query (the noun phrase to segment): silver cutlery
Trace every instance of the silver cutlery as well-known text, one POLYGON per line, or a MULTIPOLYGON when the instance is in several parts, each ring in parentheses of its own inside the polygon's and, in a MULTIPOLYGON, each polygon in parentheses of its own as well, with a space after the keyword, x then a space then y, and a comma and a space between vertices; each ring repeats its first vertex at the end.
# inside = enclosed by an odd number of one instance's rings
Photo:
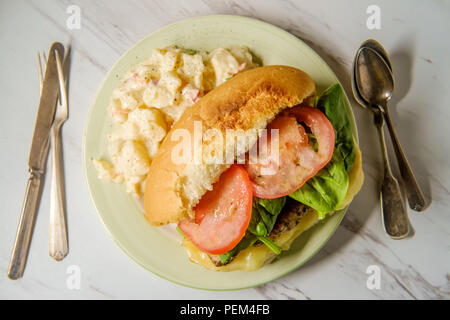
POLYGON ((28 180, 23 206, 14 245, 8 272, 9 279, 17 279, 23 276, 31 239, 33 228, 41 194, 43 176, 45 173, 45 167, 48 154, 48 141, 52 125, 56 107, 56 103, 59 92, 59 85, 56 61, 56 51, 60 56, 64 56, 64 48, 62 44, 58 43, 53 43, 49 51, 47 64, 45 70, 39 104, 28 163, 29 167, 30 176, 28 180))
MULTIPOLYGON (((383 114, 385 118, 394 148, 400 171, 404 184, 409 205, 412 209, 419 212, 424 210, 427 208, 428 204, 415 177, 410 165, 402 148, 394 127, 391 120, 388 107, 387 102, 383 108, 383 114)), ((392 90, 389 95, 391 96, 394 88, 394 83, 392 65, 388 55, 383 46, 373 39, 369 39, 362 44, 360 48, 366 47, 375 51, 386 64, 390 72, 390 76, 387 74, 392 80, 392 90)), ((355 97, 361 105, 370 108, 370 104, 360 94, 355 88, 355 76, 353 76, 352 85, 355 93, 355 97)))
POLYGON ((383 129, 384 125, 384 121, 383 117, 386 105, 391 96, 394 85, 390 67, 376 51, 369 47, 361 46, 356 55, 354 64, 355 96, 366 101, 370 108, 374 113, 374 121, 378 129, 382 151, 384 167, 384 175, 381 189, 382 217, 383 223, 385 230, 389 236, 395 239, 401 239, 407 236, 410 230, 408 217, 398 182, 393 175, 389 163, 383 129))
MULTIPOLYGON (((369 47, 376 51, 380 56, 382 56, 392 73, 392 65, 388 55, 384 48, 380 43, 373 39, 368 39, 361 44, 360 48, 365 47, 369 47)), ((356 60, 355 58, 353 65, 352 79, 351 80, 352 91, 355 98, 360 105, 365 108, 371 110, 371 106, 369 104, 361 95, 357 87, 356 82, 356 75, 355 64, 356 60)))
MULTIPOLYGON (((61 127, 68 117, 68 109, 66 83, 65 79, 63 66, 69 51, 68 49, 65 56, 62 64, 58 52, 56 52, 56 60, 58 75, 60 90, 60 94, 52 127, 50 133, 50 141, 52 161, 51 187, 50 210, 49 237, 49 255, 57 261, 61 261, 68 253, 68 243, 65 206, 64 177, 62 163, 62 159, 61 127)), ((38 63, 39 73, 42 74, 41 60, 38 52, 38 63)))

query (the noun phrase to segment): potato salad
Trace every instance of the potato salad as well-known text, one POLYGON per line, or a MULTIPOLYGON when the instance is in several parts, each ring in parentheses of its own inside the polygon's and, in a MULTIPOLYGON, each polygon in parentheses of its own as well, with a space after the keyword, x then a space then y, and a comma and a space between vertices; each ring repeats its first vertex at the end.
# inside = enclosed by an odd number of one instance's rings
POLYGON ((93 163, 97 169, 99 178, 106 181, 121 183, 125 183, 127 192, 132 193, 136 198, 140 197, 143 190, 143 185, 152 160, 159 148, 160 144, 170 129, 173 123, 178 120, 186 109, 194 104, 209 91, 218 86, 240 72, 256 67, 257 65, 247 47, 241 46, 226 48, 217 48, 211 52, 197 51, 172 47, 154 50, 150 58, 132 68, 113 92, 108 112, 115 124, 113 131, 108 135, 109 160, 94 159, 93 163))

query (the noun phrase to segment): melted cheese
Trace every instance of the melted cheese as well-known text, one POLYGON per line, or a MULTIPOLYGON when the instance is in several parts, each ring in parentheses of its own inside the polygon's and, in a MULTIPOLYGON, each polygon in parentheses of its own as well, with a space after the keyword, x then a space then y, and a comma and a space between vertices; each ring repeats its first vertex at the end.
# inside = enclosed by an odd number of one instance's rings
POLYGON ((364 181, 364 174, 362 168, 362 157, 361 152, 358 145, 355 143, 356 148, 356 153, 354 163, 352 168, 349 173, 349 185, 348 190, 346 196, 341 205, 338 209, 339 210, 343 209, 348 206, 355 196, 360 190, 364 181))
MULTIPOLYGON (((183 244, 191 261, 211 270, 220 271, 233 271, 237 270, 252 271, 256 270, 265 264, 273 260, 276 256, 267 246, 261 245, 253 246, 239 252, 235 258, 227 265, 218 267, 214 265, 208 255, 197 248, 191 241, 186 238, 183 239, 183 244)), ((275 242, 284 250, 288 250, 291 244, 300 234, 314 225, 318 220, 318 216, 316 211, 308 211, 297 226, 280 236, 275 242)))

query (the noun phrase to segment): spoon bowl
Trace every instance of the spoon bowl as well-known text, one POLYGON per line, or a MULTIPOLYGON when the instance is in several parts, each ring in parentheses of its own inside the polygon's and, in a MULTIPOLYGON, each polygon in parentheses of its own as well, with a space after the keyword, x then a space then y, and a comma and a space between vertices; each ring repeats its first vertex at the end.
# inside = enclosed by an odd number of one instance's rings
POLYGON ((392 64, 390 60, 389 56, 384 47, 377 41, 373 39, 369 39, 362 43, 361 47, 368 47, 372 49, 378 53, 383 59, 386 63, 391 71, 392 73, 392 64))
MULTIPOLYGON (((373 39, 369 39, 361 44, 360 48, 364 47, 368 47, 372 49, 378 53, 384 60, 392 73, 392 64, 388 55, 388 54, 382 45, 377 41, 373 39)), ((352 68, 353 70, 351 82, 352 90, 355 100, 363 107, 368 109, 370 108, 369 104, 361 95, 356 85, 356 57, 355 57, 352 68)), ((376 112, 378 110, 373 110, 376 112)))
POLYGON ((369 106, 382 105, 385 109, 385 103, 392 97, 392 93, 394 89, 394 79, 391 70, 381 55, 379 55, 376 51, 369 47, 361 47, 357 52, 355 64, 355 74, 356 86, 361 97, 363 99, 369 103, 369 106))

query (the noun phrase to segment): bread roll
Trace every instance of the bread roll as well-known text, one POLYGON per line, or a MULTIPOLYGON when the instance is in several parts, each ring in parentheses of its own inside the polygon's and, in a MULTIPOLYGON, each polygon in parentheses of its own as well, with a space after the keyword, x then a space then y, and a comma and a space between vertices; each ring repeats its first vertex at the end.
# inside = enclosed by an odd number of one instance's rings
MULTIPOLYGON (((315 95, 315 85, 311 78, 304 72, 296 68, 285 66, 267 66, 254 69, 238 74, 207 94, 197 103, 187 110, 171 129, 162 144, 149 169, 145 187, 144 199, 145 217, 151 225, 163 225, 169 223, 176 223, 185 218, 193 215, 192 208, 196 205, 207 190, 211 190, 213 184, 230 165, 225 163, 205 163, 205 155, 212 159, 227 156, 237 148, 246 153, 258 137, 253 134, 266 127, 276 115, 285 109, 299 104, 315 95), (201 123, 202 136, 209 129, 216 129, 225 135, 227 129, 233 129, 237 136, 244 136, 248 138, 246 145, 239 145, 239 139, 234 139, 220 145, 215 138, 205 139, 202 144, 202 157, 200 162, 176 163, 172 158, 173 151, 180 142, 176 135, 177 129, 185 129, 194 137, 195 123, 201 123)), ((195 146, 192 140, 191 147, 195 146)))

